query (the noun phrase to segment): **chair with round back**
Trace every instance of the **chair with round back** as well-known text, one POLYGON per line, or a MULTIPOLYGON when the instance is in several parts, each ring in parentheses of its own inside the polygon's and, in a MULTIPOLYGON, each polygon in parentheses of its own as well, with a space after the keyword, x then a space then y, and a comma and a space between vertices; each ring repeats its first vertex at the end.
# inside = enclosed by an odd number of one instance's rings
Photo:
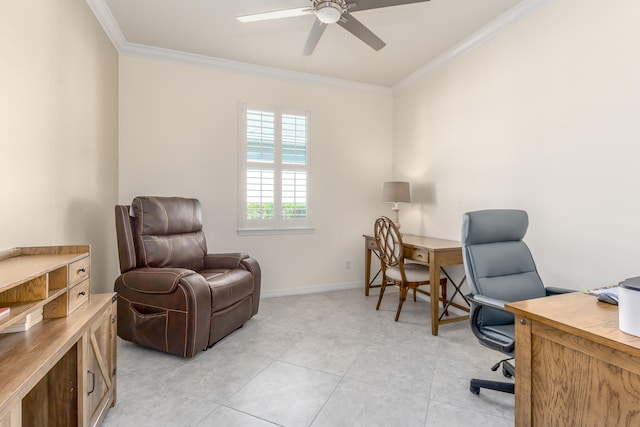
MULTIPOLYGON (((382 216, 377 219, 374 226, 374 235, 378 249, 382 273, 382 282, 376 310, 379 310, 387 284, 392 283, 400 288, 399 302, 395 318, 397 322, 409 289, 413 290, 414 301, 416 301, 416 291, 430 296, 430 293, 419 288, 430 283, 430 272, 428 266, 409 262, 405 263, 402 236, 398 228, 388 217, 382 216)), ((443 277, 440 281, 443 298, 443 307, 446 307, 446 293, 447 279, 443 277)))

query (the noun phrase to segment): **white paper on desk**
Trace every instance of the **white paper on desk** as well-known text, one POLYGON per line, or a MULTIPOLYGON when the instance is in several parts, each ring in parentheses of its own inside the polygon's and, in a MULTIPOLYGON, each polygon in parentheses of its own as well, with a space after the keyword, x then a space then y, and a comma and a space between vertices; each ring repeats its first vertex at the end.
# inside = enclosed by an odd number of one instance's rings
POLYGON ((619 287, 616 285, 612 285, 614 286, 603 287, 585 291, 587 294, 596 295, 596 296, 602 293, 606 292, 610 292, 617 296, 619 295, 618 292, 619 287))

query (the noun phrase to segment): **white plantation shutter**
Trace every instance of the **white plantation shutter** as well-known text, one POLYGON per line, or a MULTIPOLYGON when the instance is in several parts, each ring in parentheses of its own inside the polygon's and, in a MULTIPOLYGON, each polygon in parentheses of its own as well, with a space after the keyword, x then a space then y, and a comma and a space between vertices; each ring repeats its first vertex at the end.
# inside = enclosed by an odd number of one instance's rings
POLYGON ((307 172, 298 170, 284 170, 282 173, 282 191, 283 217, 293 219, 293 218, 304 219, 307 214, 307 172))
POLYGON ((283 114, 282 119, 282 162, 285 164, 291 164, 306 165, 307 143, 307 117, 287 114, 283 114))
POLYGON ((246 110, 246 122, 247 160, 259 162, 269 162, 273 163, 274 157, 275 129, 275 120, 274 113, 251 110, 246 110))
POLYGON ((239 230, 275 230, 306 229, 310 228, 309 189, 309 113, 296 113, 273 108, 242 105, 241 169, 241 194, 239 230))
POLYGON ((274 189, 274 171, 267 169, 247 169, 246 197, 247 205, 246 213, 247 219, 273 219, 274 189))

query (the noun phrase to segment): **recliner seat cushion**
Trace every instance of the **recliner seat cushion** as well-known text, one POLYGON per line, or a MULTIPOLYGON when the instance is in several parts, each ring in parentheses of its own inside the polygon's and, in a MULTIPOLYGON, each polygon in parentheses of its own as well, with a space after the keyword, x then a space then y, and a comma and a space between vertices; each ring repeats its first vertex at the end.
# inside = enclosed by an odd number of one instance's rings
POLYGON ((185 268, 197 271, 203 268, 207 247, 202 225, 202 216, 200 202, 195 199, 188 199, 176 197, 136 197, 132 203, 132 213, 135 218, 137 245, 136 243, 137 257, 144 266, 153 267, 174 267, 185 268))
POLYGON ((241 269, 235 269, 231 270, 203 270, 199 272, 206 280, 211 290, 211 302, 212 314, 218 311, 226 308, 236 303, 246 297, 252 294, 254 286, 252 274, 248 271, 241 269))

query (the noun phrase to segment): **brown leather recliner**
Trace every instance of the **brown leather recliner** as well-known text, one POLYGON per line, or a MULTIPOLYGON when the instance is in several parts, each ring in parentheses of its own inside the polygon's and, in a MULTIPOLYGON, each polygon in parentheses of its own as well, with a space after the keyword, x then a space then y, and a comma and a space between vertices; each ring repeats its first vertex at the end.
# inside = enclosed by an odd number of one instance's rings
POLYGON ((115 290, 118 294, 118 336, 127 341, 184 357, 191 357, 197 352, 207 348, 238 328, 258 312, 261 280, 261 271, 258 262, 245 253, 208 254, 202 223, 201 206, 199 200, 174 197, 136 197, 130 206, 115 206, 117 235, 121 275, 115 280, 115 290))

